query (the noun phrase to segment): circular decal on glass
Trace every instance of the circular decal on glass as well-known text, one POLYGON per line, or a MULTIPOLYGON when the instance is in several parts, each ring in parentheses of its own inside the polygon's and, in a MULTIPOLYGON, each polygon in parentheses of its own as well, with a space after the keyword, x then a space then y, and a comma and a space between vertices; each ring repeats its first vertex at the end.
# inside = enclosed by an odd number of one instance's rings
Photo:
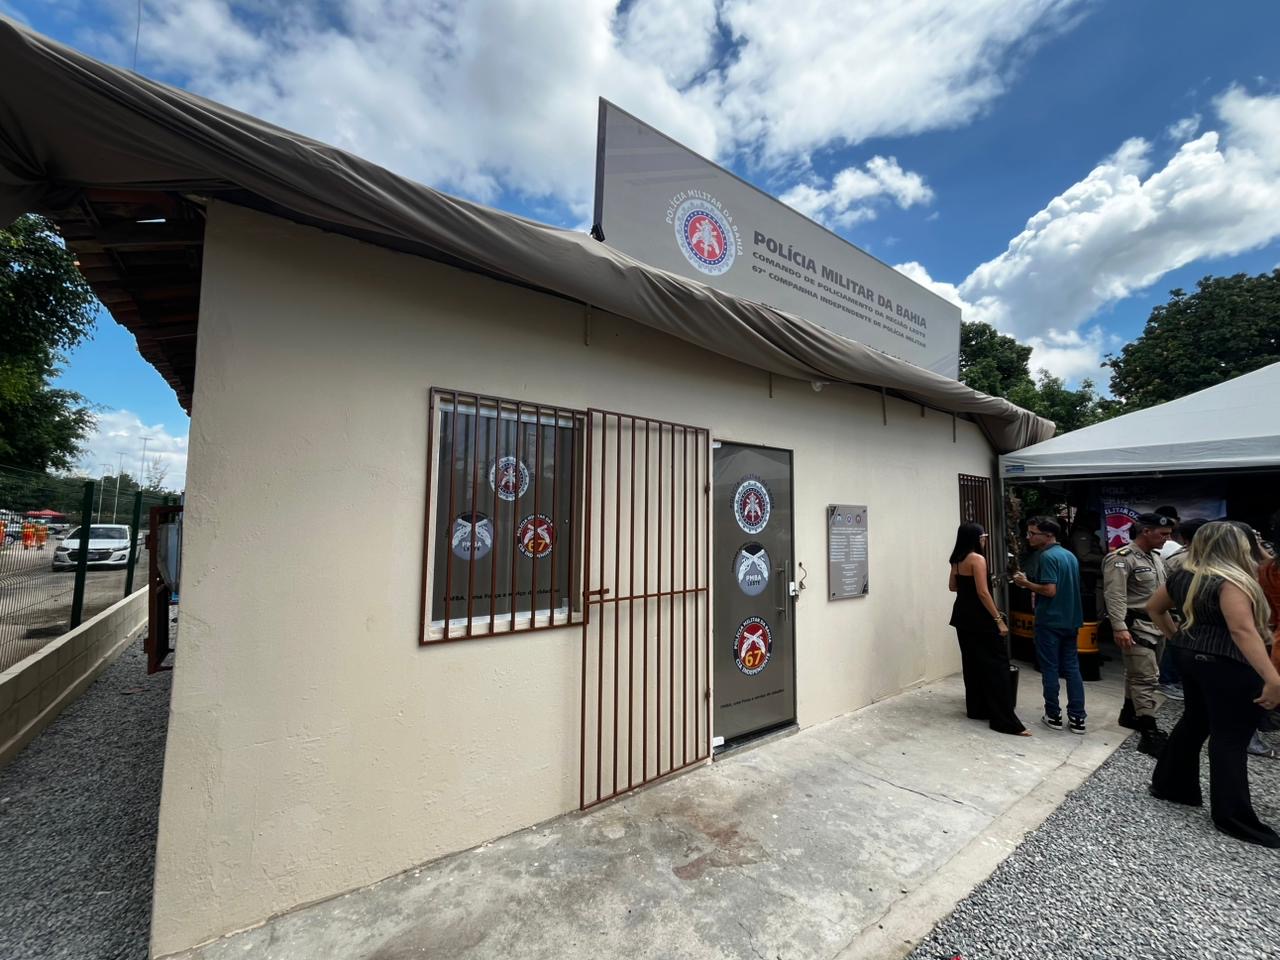
POLYGON ((458 516, 454 521, 451 532, 451 549, 454 555, 465 561, 477 560, 486 556, 493 547, 493 527, 491 521, 485 514, 475 513, 465 513, 458 516))
POLYGON ((522 519, 517 530, 517 547, 523 556, 534 559, 551 555, 554 543, 554 527, 549 517, 541 514, 532 514, 522 519))
POLYGON ((673 224, 677 243, 689 263, 702 273, 714 276, 722 275, 731 268, 736 258, 736 244, 730 223, 716 201, 698 198, 690 198, 681 203, 674 212, 673 224))
POLYGON ((488 481, 491 488, 495 490, 500 498, 506 501, 513 501, 524 495, 530 483, 530 473, 525 464, 514 456, 504 456, 490 463, 488 471, 488 481))
POLYGON ((751 597, 759 596, 767 588, 770 577, 770 559, 764 546, 756 542, 750 542, 741 547, 735 558, 734 570, 737 583, 744 594, 751 597))
POLYGON ((767 623, 760 617, 750 617, 743 621, 737 631, 734 643, 735 664, 740 671, 749 676, 759 674, 766 666, 771 653, 771 631, 767 623))
POLYGON ((771 513, 771 495, 765 484, 757 478, 751 477, 745 479, 739 484, 734 497, 734 509, 737 522, 740 528, 748 534, 754 535, 759 533, 767 526, 771 513))

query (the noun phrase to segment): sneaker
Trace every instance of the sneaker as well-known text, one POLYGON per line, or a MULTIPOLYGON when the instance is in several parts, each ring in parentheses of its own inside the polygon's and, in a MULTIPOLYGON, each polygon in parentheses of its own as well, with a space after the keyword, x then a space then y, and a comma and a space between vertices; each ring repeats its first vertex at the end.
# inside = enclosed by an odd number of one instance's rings
POLYGON ((1068 724, 1070 732, 1083 736, 1086 732, 1086 721, 1082 718, 1070 718, 1068 724))
POLYGON ((1182 683, 1175 684, 1161 684, 1159 688, 1162 695, 1171 700, 1184 701, 1184 693, 1182 683))
POLYGON ((1060 731, 1064 731, 1064 725, 1061 717, 1051 717, 1046 714, 1042 716, 1042 723, 1047 727, 1053 730, 1060 731))
POLYGON ((1257 731, 1255 731, 1247 748, 1248 755, 1265 757, 1271 759, 1277 759, 1278 755, 1276 750, 1270 747, 1257 731))

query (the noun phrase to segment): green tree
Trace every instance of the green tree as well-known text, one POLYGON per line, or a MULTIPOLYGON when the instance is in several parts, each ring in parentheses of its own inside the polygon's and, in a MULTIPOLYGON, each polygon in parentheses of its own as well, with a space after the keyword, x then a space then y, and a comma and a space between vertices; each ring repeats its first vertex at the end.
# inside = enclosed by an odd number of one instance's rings
POLYGON ((1032 348, 1020 343, 1011 336, 1001 334, 990 324, 978 321, 961 323, 960 370, 959 379, 972 388, 993 396, 1007 397, 1014 388, 1032 384, 1028 366, 1032 348))
POLYGON ((1119 413, 1119 404, 1096 393, 1093 381, 1087 378, 1082 380, 1076 390, 1069 389, 1063 380, 1042 370, 1036 383, 1016 386, 1007 397, 1010 401, 1054 422, 1059 435, 1111 418, 1119 413))
POLYGON ((91 335, 97 301, 48 219, 28 214, 0 232, 0 462, 30 470, 67 469, 79 458, 84 440, 94 424, 93 413, 81 395, 50 386, 65 352, 91 335))
POLYGON ((1069 389, 1063 380, 1042 371, 1037 379, 1032 377, 1029 367, 1032 348, 1005 334, 1001 334, 989 324, 979 321, 962 323, 960 358, 960 379, 967 385, 990 395, 1002 397, 1055 423, 1058 435, 1107 419, 1119 412, 1119 404, 1097 395, 1093 381, 1085 378, 1076 390, 1069 389))
POLYGON ((1115 355, 1109 355, 1104 365, 1112 370, 1110 384, 1113 395, 1122 402, 1125 413, 1172 400, 1280 361, 1280 268, 1268 274, 1202 278, 1193 293, 1172 289, 1170 302, 1153 309, 1142 334, 1115 355))

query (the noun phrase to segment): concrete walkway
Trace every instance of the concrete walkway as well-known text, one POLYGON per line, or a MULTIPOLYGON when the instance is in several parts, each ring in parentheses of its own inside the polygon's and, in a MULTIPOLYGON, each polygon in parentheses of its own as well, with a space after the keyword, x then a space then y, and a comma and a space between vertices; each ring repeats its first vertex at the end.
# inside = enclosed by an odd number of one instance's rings
POLYGON ((957 676, 902 694, 838 720, 744 751, 588 813, 569 815, 320 904, 313 905, 181 955, 188 960, 351 958, 555 958, 591 960, 621 956, 664 958, 887 958, 904 956, 1117 748, 1127 733, 1112 725, 1121 701, 1117 666, 1112 663, 1103 681, 1087 684, 1091 733, 1081 737, 1039 725, 1039 676, 1024 665, 1020 714, 1036 734, 1031 738, 1006 737, 964 718, 961 682, 957 676))

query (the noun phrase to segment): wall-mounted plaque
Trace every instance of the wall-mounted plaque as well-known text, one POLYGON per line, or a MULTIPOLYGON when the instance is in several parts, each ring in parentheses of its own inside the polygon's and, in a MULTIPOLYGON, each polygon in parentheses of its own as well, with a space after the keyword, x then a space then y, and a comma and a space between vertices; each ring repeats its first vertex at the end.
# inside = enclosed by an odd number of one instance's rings
POLYGON ((828 505, 828 593, 831 600, 865 596, 869 591, 868 564, 868 528, 867 507, 863 505, 836 505, 828 505))

